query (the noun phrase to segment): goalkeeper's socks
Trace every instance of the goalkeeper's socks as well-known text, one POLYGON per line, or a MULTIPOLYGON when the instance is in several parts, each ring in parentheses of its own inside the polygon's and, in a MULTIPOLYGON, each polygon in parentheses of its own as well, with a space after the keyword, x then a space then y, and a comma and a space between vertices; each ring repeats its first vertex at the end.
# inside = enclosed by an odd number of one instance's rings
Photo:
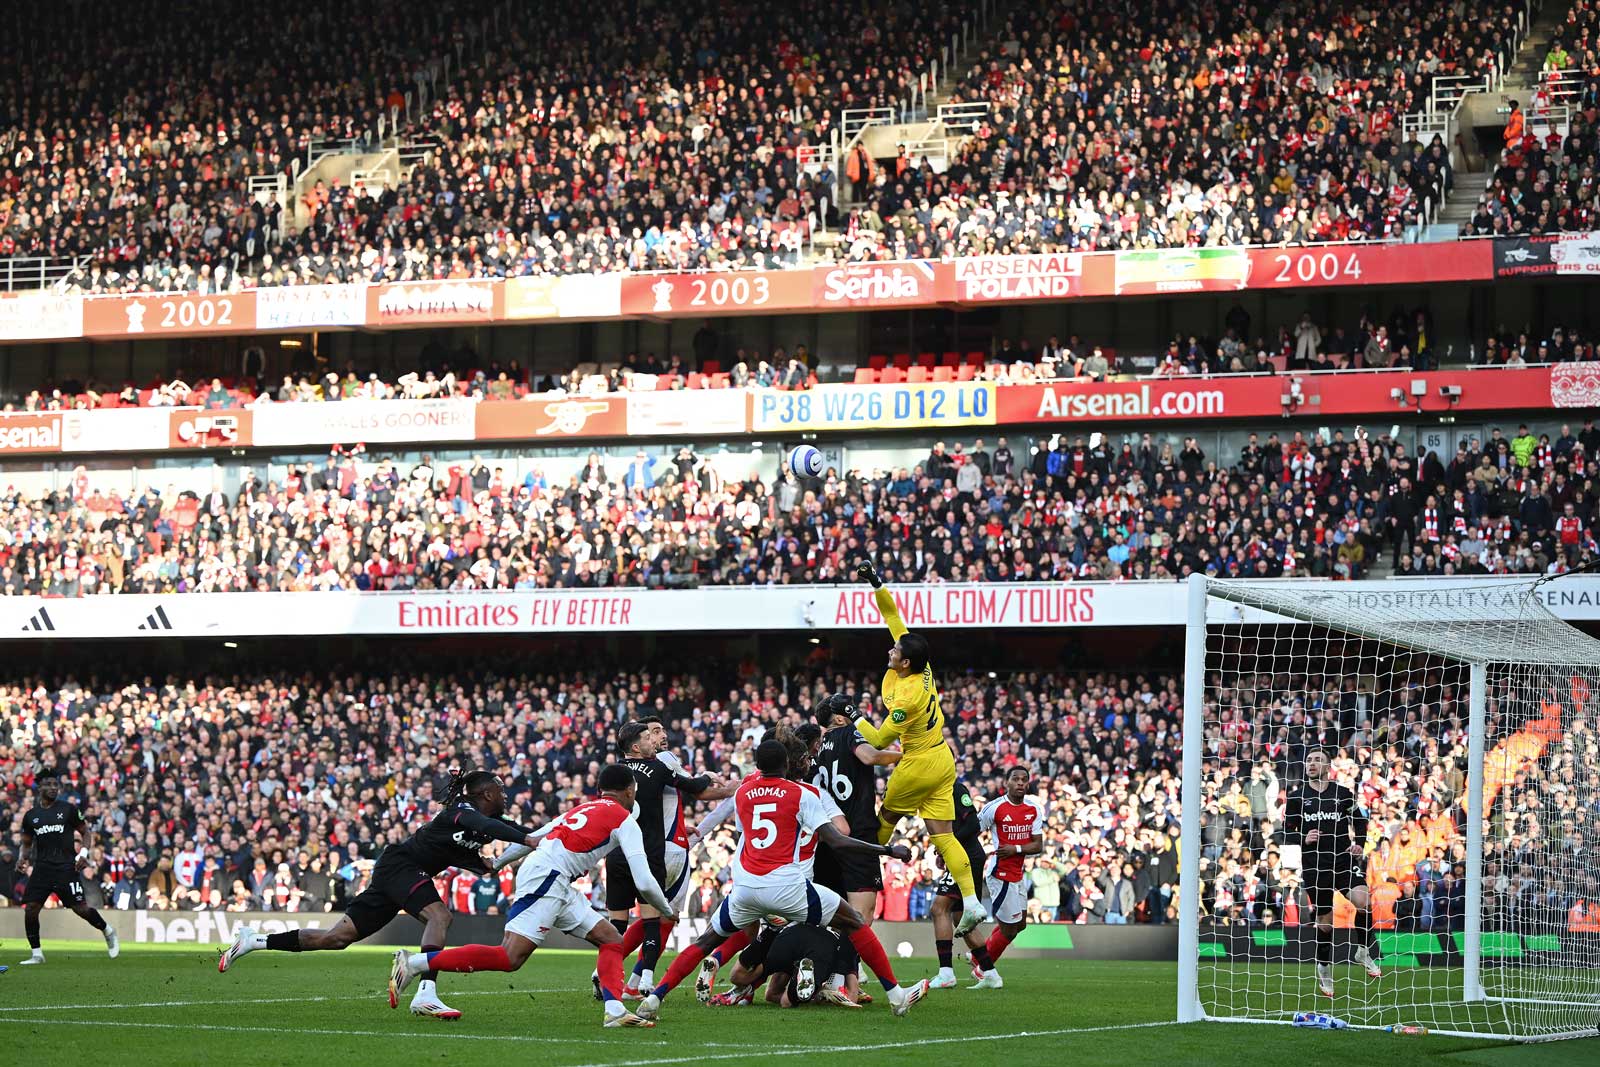
POLYGON ((884 813, 879 812, 878 845, 887 845, 892 838, 898 824, 898 817, 892 820, 886 819, 884 813))
POLYGON ((930 841, 939 852, 949 874, 962 893, 964 908, 971 909, 976 914, 983 914, 982 904, 977 898, 974 877, 969 857, 953 833, 931 834, 930 841))
MULTIPOLYGON (((985 949, 991 960, 996 961, 1001 957, 1012 941, 1011 937, 1006 934, 1004 930, 997 926, 992 932, 985 945, 985 949)), ((991 966, 985 969, 994 969, 991 961, 991 966)))
POLYGON ((941 973, 952 970, 953 960, 953 940, 948 938, 936 939, 936 950, 941 973))

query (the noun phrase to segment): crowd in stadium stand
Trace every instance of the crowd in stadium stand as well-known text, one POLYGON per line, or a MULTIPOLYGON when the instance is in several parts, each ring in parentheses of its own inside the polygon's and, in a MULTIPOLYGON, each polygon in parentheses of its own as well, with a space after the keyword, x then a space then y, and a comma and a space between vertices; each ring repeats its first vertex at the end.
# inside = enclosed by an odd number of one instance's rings
MULTIPOLYGON (((15 763, 0 795, 0 906, 17 898, 16 831, 27 789, 46 768, 57 772, 100 836, 85 865, 85 885, 94 906, 289 911, 335 910, 362 888, 376 853, 428 817, 450 766, 493 767, 508 781, 509 818, 537 825, 594 791, 595 775, 614 747, 616 725, 632 715, 660 715, 689 767, 744 773, 767 726, 802 721, 825 688, 871 699, 872 681, 838 674, 774 677, 747 666, 721 684, 706 676, 632 670, 553 673, 458 662, 451 670, 411 673, 357 670, 246 672, 226 677, 28 677, 0 689, 0 763, 15 763)), ((1293 871, 1281 867, 1282 800, 1310 745, 1338 746, 1335 775, 1357 790, 1369 813, 1368 883, 1383 886, 1380 929, 1461 930, 1465 733, 1461 693, 1437 686, 1374 694, 1353 677, 1242 680, 1209 696, 1210 783, 1204 813, 1203 908, 1219 925, 1268 926, 1307 921, 1293 871)), ((1029 914, 1036 921, 1162 923, 1176 917, 1180 687, 1175 678, 1120 675, 1020 675, 998 679, 972 673, 945 677, 941 688, 966 783, 980 798, 998 795, 1005 769, 1021 761, 1036 770, 1035 788, 1049 803, 1045 850, 1028 869, 1029 914)), ((1583 887, 1531 878, 1535 850, 1552 851, 1561 878, 1599 830, 1600 755, 1590 711, 1567 697, 1554 725, 1505 689, 1491 694, 1491 741, 1542 728, 1539 754, 1490 801, 1486 900, 1512 926, 1531 921, 1553 891, 1563 911, 1583 887)), ((939 870, 920 846, 909 863, 887 861, 880 914, 891 921, 925 917, 939 870)), ((698 851, 689 914, 706 915, 725 885, 732 831, 723 827, 698 851)), ((504 913, 508 879, 447 873, 439 877, 444 897, 461 913, 504 913)))
POLYGON ((1448 145, 1404 140, 1398 120, 1423 106, 1436 74, 1482 74, 1509 60, 1521 3, 1504 0, 1469 13, 1447 6, 1346 8, 1323 0, 1294 8, 1194 5, 1173 0, 1115 14, 1055 6, 1015 8, 993 47, 973 62, 953 101, 988 101, 992 110, 942 175, 911 162, 879 175, 878 198, 854 223, 857 256, 896 258, 924 255, 1400 238, 1442 200, 1453 183, 1448 145))
POLYGON ((570 0, 533 9, 457 0, 374 36, 348 11, 261 22, 239 4, 120 9, 96 53, 82 54, 74 4, 36 14, 13 37, 14 63, 30 75, 15 82, 0 193, 0 254, 85 257, 66 285, 87 292, 150 290, 224 291, 241 286, 670 268, 778 267, 792 262, 832 180, 814 183, 795 150, 827 143, 842 108, 900 104, 966 12, 896 2, 785 13, 651 7, 610 16, 570 0), (321 140, 354 141, 378 150, 380 119, 384 136, 433 149, 404 176, 360 186, 313 181, 303 198, 310 222, 297 232, 277 203, 249 193, 247 178, 284 175, 321 140), (172 45, 172 19, 183 19, 196 37, 210 24, 239 58, 224 62, 172 45), (74 73, 85 68, 127 72, 86 88, 74 73))
POLYGON ((80 467, 70 489, 32 500, 13 490, 0 497, 0 595, 259 590, 514 589, 812 583, 846 580, 853 561, 869 555, 893 581, 1172 580, 1193 569, 1229 576, 1360 578, 1388 550, 1395 573, 1411 575, 1557 572, 1593 558, 1600 493, 1600 430, 1589 419, 1580 432, 1492 434, 1477 452, 1465 439, 1454 457, 1412 456, 1404 444, 1383 438, 1253 433, 1237 457, 1208 457, 1195 439, 1090 444, 1067 434, 1025 445, 937 442, 922 462, 893 470, 834 472, 802 484, 792 475, 730 477, 687 447, 660 459, 641 448, 631 458, 591 455, 580 471, 553 481, 535 463, 519 478, 483 458, 437 467, 428 455, 409 465, 337 447, 320 467, 291 465, 281 482, 248 471, 241 484, 200 494, 149 489, 128 498, 102 491, 80 467))
POLYGON ((1579 0, 1569 8, 1544 59, 1538 83, 1530 99, 1517 101, 1503 132, 1503 154, 1491 162, 1494 173, 1489 187, 1480 198, 1468 231, 1476 235, 1503 235, 1588 230, 1600 224, 1600 190, 1595 172, 1600 163, 1597 121, 1600 117, 1600 5, 1591 0, 1579 0))
MULTIPOLYGON (((1166 2, 1111 14, 1061 6, 1012 11, 956 84, 953 102, 988 102, 992 108, 943 169, 904 149, 896 160, 813 161, 808 150, 828 144, 845 108, 907 105, 921 76, 968 12, 885 0, 864 8, 811 7, 802 12, 644 10, 609 20, 570 0, 532 10, 455 0, 376 37, 350 12, 295 15, 265 24, 227 3, 117 10, 102 44, 82 44, 76 4, 40 10, 11 36, 14 67, 26 73, 7 92, 14 123, 0 135, 0 254, 79 259, 63 285, 76 291, 224 291, 246 286, 650 269, 777 268, 797 263, 840 178, 863 205, 842 221, 848 258, 962 255, 1057 249, 1399 238, 1447 193, 1453 179, 1446 145, 1403 141, 1398 119, 1422 106, 1434 75, 1485 72, 1507 61, 1521 4, 1503 0, 1469 13, 1451 6, 1347 8, 1321 0, 1291 10, 1166 2), (248 188, 250 177, 288 176, 326 140, 378 147, 381 135, 432 150, 371 185, 313 180, 290 210, 248 188), (186 47, 210 28, 232 44, 227 63, 186 47), (175 17, 191 28, 180 53, 168 30, 175 17), (118 78, 79 80, 80 69, 117 69, 118 78)), ((1563 151, 1568 170, 1541 183, 1535 157, 1521 180, 1509 161, 1487 227, 1570 229, 1593 224, 1593 123, 1580 121, 1563 151), (1547 212, 1534 203, 1554 182, 1561 201, 1547 212)), ((1568 19, 1561 62, 1591 70, 1594 11, 1585 3, 1568 19)))

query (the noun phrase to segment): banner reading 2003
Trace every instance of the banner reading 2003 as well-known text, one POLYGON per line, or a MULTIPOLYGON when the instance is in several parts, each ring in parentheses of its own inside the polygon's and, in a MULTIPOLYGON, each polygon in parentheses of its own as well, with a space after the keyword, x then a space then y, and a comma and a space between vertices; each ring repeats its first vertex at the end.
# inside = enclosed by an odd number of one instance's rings
POLYGON ((996 424, 995 386, 987 381, 912 385, 822 385, 807 391, 752 391, 750 425, 752 432, 847 430, 913 427, 956 427, 996 424))

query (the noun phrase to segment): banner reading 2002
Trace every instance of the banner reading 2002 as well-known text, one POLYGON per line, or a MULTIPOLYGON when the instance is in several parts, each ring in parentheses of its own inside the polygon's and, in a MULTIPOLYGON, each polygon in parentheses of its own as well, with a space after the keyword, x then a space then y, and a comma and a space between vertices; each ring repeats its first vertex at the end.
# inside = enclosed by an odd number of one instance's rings
POLYGON ((909 385, 824 385, 805 391, 755 391, 751 393, 750 432, 771 432, 994 425, 996 420, 995 386, 986 382, 909 385))

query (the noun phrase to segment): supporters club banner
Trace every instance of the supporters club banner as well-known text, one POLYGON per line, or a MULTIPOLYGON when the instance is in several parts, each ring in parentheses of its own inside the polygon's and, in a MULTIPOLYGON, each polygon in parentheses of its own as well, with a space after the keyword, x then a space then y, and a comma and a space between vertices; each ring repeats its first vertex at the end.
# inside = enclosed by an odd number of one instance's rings
POLYGON ((82 297, 53 293, 22 293, 13 295, 0 296, 0 340, 67 339, 81 337, 84 330, 82 297))
POLYGON ((743 435, 747 429, 746 390, 712 390, 640 392, 628 395, 626 402, 627 433, 631 436, 679 436, 696 437, 713 434, 743 435))
POLYGON ((1508 278, 1532 276, 1600 276, 1600 233, 1575 233, 1498 239, 1494 243, 1494 273, 1496 278, 1508 278))
POLYGON ((511 320, 546 319, 595 319, 618 318, 622 313, 622 276, 618 274, 521 277, 509 279, 504 283, 505 317, 511 320))
POLYGON ((463 280, 422 283, 399 283, 368 287, 366 323, 375 326, 406 326, 485 323, 503 317, 503 283, 463 280))
POLYGON ((1082 295, 1084 255, 1076 253, 980 257, 959 259, 948 265, 954 274, 955 299, 961 302, 1020 301, 1046 299, 1063 299, 1082 295))
POLYGON ((903 385, 825 385, 802 391, 750 390, 749 430, 753 433, 803 431, 982 426, 997 423, 996 385, 984 382, 903 385))
POLYGON ((259 330, 280 330, 362 326, 366 320, 366 286, 358 284, 336 284, 275 287, 257 290, 256 323, 259 330))
POLYGON ((953 298, 954 264, 919 260, 893 263, 859 263, 815 268, 814 277, 813 309, 818 310, 930 305, 949 301, 953 298))
POLYGON ((1246 288, 1251 272, 1251 261, 1248 251, 1241 247, 1191 248, 1122 252, 1116 254, 1114 295, 1149 295, 1186 292, 1232 291, 1246 288))
MULTIPOLYGON (((99 596, 73 599, 0 597, 0 637, 27 640, 147 637, 233 637, 360 634, 385 635, 743 631, 827 631, 876 629, 883 624, 869 587, 855 584, 846 586, 711 587, 685 590, 602 589, 598 590, 486 591, 448 593, 266 592, 99 596)), ((1182 626, 1186 618, 1186 585, 1174 582, 1064 582, 913 585, 892 588, 899 612, 911 629, 1182 626)), ((1514 619, 1524 580, 1438 579, 1402 581, 1284 582, 1342 610, 1359 613, 1405 605, 1446 619, 1501 607, 1514 619)), ((1578 575, 1547 584, 1537 594, 1551 611, 1567 621, 1600 621, 1600 576, 1578 575)), ((1218 618, 1264 619, 1264 615, 1219 602, 1211 608, 1218 618)))
POLYGON ((315 404, 284 403, 267 405, 252 411, 252 444, 259 446, 291 446, 309 444, 377 442, 390 443, 470 441, 476 436, 476 402, 462 398, 428 400, 352 400, 315 404))

